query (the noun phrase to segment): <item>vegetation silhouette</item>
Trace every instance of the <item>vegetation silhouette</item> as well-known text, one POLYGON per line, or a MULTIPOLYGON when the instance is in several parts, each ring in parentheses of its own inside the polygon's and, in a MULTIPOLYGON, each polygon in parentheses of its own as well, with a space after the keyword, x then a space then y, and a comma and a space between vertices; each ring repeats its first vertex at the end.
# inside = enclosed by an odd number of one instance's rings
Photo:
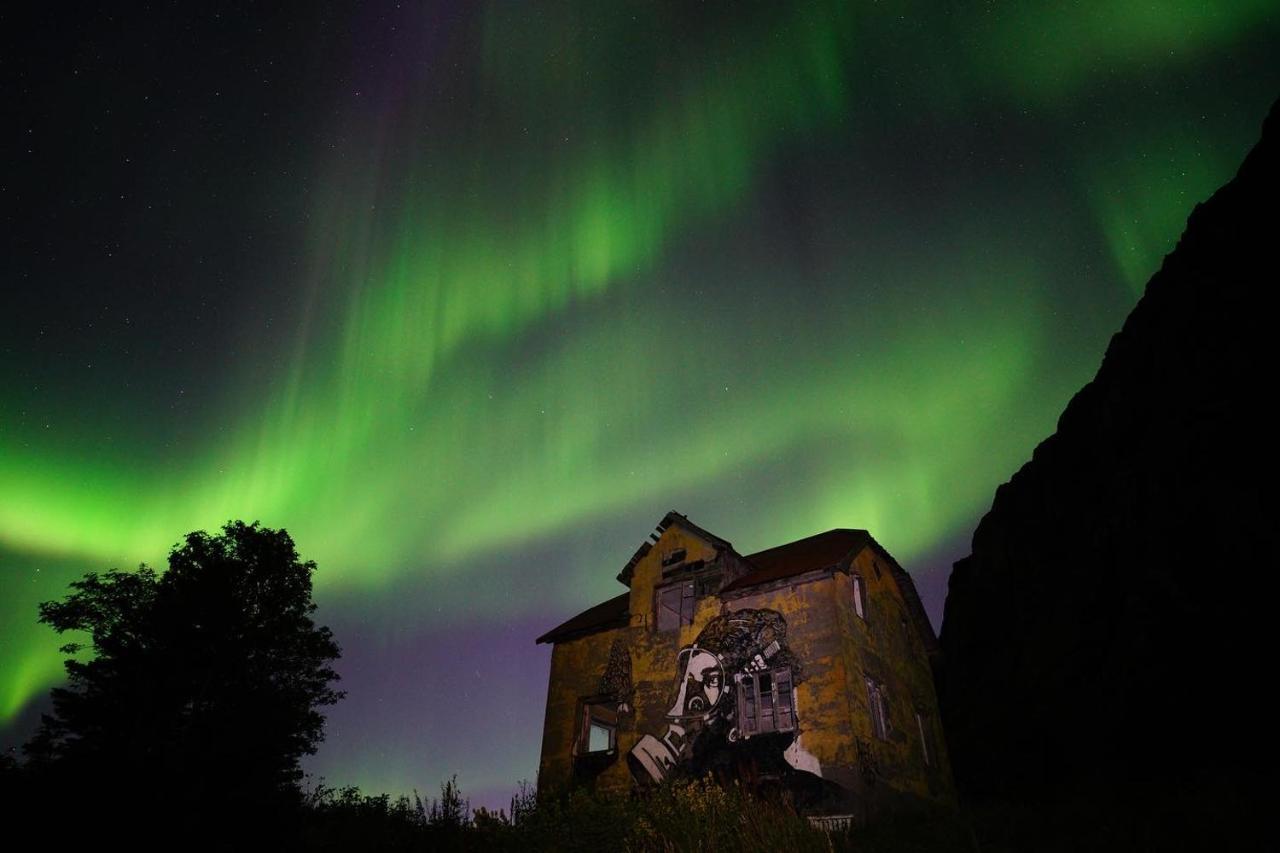
MULTIPOLYGON (((169 830, 198 827, 203 839, 267 830, 282 832, 302 801, 300 758, 315 751, 323 736, 323 709, 344 696, 330 685, 339 678, 330 665, 341 653, 329 629, 313 622, 312 580, 315 562, 301 560, 288 533, 234 520, 217 535, 194 531, 172 550, 163 575, 144 565, 134 572, 87 573, 65 599, 40 604, 39 619, 60 633, 86 633, 93 655, 65 661, 69 683, 52 691, 53 712, 43 716, 38 732, 25 747, 28 794, 48 803, 71 791, 84 792, 76 812, 99 832, 126 826, 135 838, 143 827, 169 830)), ((83 642, 62 646, 69 655, 85 650, 83 642)))

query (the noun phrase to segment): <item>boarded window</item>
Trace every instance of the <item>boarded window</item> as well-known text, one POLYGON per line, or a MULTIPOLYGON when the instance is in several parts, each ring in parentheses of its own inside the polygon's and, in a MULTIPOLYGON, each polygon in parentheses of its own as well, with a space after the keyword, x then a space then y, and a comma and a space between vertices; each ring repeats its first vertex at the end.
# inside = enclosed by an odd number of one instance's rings
POLYGON ((885 686, 866 676, 866 682, 868 698, 868 705, 873 731, 876 737, 883 740, 887 740, 891 729, 888 703, 885 686))
POLYGON ((739 728, 743 734, 749 734, 759 729, 755 721, 755 675, 743 675, 739 685, 739 693, 737 693, 737 706, 739 710, 737 717, 740 723, 739 728))
POLYGON ((696 598, 695 582, 686 581, 658 589, 657 595, 657 630, 670 630, 693 623, 694 609, 696 598))
POLYGON ((736 675, 738 698, 738 729, 744 737, 765 733, 793 731, 795 727, 794 694, 790 668, 781 668, 752 675, 736 675))
POLYGON ((855 611, 858 616, 865 620, 866 618, 866 605, 865 584, 863 579, 858 573, 851 576, 853 588, 853 602, 855 611))
POLYGON ((789 669, 774 670, 774 680, 776 693, 775 710, 778 731, 789 731, 794 729, 794 705, 792 692, 791 674, 789 669))

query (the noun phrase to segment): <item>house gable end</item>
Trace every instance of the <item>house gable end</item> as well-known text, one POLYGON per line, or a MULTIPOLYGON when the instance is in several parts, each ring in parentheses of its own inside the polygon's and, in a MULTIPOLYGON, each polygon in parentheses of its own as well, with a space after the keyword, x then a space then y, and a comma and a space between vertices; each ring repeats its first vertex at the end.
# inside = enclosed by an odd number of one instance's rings
POLYGON ((630 625, 653 625, 656 613, 655 595, 659 588, 712 566, 719 566, 726 554, 736 557, 729 543, 691 523, 683 516, 669 512, 644 551, 631 567, 630 625))

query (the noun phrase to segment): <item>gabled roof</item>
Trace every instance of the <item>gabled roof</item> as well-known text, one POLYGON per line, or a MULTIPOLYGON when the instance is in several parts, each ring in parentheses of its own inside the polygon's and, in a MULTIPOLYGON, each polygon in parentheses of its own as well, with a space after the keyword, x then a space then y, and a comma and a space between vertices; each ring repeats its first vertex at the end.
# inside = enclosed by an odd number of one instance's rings
POLYGON ((617 596, 582 612, 537 638, 536 643, 553 643, 609 628, 626 626, 629 619, 629 591, 617 596))
POLYGON ((756 569, 727 585, 721 592, 727 592, 802 574, 811 570, 828 568, 846 563, 872 539, 866 530, 835 529, 749 555, 744 559, 756 569))
MULTIPOLYGON (((721 594, 801 575, 810 571, 835 568, 848 572, 851 561, 864 548, 871 546, 884 561, 884 565, 900 590, 911 620, 931 656, 937 651, 937 640, 912 579, 890 554, 864 529, 834 529, 740 558, 754 568, 720 590, 721 594)), ((602 630, 629 625, 629 591, 586 610, 538 638, 537 643, 554 643, 602 630)), ((634 567, 670 525, 679 524, 717 547, 737 556, 729 542, 695 525, 684 516, 673 511, 666 514, 657 526, 651 540, 643 543, 617 578, 628 587, 634 567)))
POLYGON ((912 623, 932 656, 938 648, 936 636, 911 577, 883 547, 863 529, 834 529, 753 554, 744 558, 756 569, 734 581, 721 590, 721 594, 799 575, 814 570, 837 567, 847 571, 852 560, 865 547, 872 547, 885 563, 901 593, 912 623))

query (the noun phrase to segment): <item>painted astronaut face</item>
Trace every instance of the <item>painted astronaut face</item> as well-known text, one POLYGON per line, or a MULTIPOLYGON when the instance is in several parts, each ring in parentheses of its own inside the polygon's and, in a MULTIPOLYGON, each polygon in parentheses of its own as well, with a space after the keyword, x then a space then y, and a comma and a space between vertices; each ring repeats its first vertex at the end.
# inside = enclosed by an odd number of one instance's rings
POLYGON ((681 651, 677 659, 682 671, 679 690, 673 705, 665 715, 672 720, 708 720, 724 695, 725 668, 718 656, 706 650, 691 646, 681 651))

